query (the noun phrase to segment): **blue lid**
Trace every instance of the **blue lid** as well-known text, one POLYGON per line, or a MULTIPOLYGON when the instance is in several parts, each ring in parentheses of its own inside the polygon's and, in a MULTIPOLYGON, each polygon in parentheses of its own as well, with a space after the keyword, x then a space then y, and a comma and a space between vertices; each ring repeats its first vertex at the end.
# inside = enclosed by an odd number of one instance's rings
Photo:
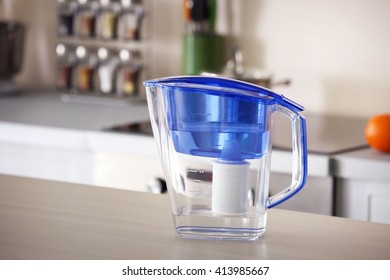
POLYGON ((304 107, 282 95, 276 93, 270 90, 257 85, 237 80, 226 78, 210 76, 172 76, 174 77, 159 78, 146 81, 143 83, 145 87, 159 87, 168 89, 171 88, 187 88, 185 89, 193 88, 198 91, 206 91, 211 94, 219 95, 229 93, 229 94, 242 95, 257 98, 272 98, 278 103, 294 111, 303 111, 304 107))

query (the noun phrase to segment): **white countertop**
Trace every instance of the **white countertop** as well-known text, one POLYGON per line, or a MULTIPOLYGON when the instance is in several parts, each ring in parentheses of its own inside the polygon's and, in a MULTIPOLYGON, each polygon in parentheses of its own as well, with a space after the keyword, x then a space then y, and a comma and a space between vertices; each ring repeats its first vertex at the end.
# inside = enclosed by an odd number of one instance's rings
POLYGON ((11 122, 52 127, 83 130, 102 130, 113 126, 130 123, 149 120, 146 101, 120 102, 114 103, 107 99, 107 105, 101 105, 90 103, 61 102, 61 94, 54 92, 48 92, 40 93, 32 92, 17 96, 0 98, 0 121, 7 122, 11 122))
MULTIPOLYGON (((306 118, 307 132, 307 144, 309 153, 321 155, 331 155, 361 148, 367 147, 364 133, 367 122, 367 120, 363 118, 344 117, 334 116, 327 116, 303 112, 303 114, 306 118)), ((291 124, 284 116, 274 115, 274 146, 281 149, 291 146, 291 137, 289 134, 291 130, 291 124)))
POLYGON ((349 179, 365 179, 371 181, 385 182, 390 184, 390 153, 384 153, 371 148, 366 148, 358 150, 343 153, 333 156, 331 165, 332 167, 332 173, 335 177, 349 179))

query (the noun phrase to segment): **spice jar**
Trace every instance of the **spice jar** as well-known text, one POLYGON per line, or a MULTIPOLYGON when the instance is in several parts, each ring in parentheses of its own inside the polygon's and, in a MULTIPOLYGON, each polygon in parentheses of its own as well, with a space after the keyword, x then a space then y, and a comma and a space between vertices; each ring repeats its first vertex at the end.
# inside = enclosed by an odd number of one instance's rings
POLYGON ((99 2, 91 0, 78 0, 79 6, 77 15, 75 21, 76 21, 75 26, 75 34, 81 37, 94 37, 96 32, 96 20, 97 14, 99 7, 99 2))
POLYGON ((73 28, 74 16, 77 11, 77 3, 76 1, 64 0, 57 0, 58 2, 58 34, 60 36, 69 36, 73 34, 73 28))
POLYGON ((87 92, 94 91, 95 74, 95 70, 97 65, 97 60, 96 56, 89 50, 88 50, 83 46, 78 46, 76 49, 76 56, 78 61, 76 69, 74 78, 75 82, 75 88, 79 91, 83 92, 87 92))
POLYGON ((101 9, 98 18, 98 32, 99 36, 103 39, 113 39, 117 37, 117 28, 118 18, 120 11, 121 7, 119 1, 109 0, 100 0, 101 9))
POLYGON ((118 65, 119 61, 117 56, 111 54, 110 51, 105 48, 99 48, 97 53, 98 57, 98 66, 97 70, 98 82, 98 88, 101 93, 106 94, 110 94, 114 92, 115 85, 114 80, 115 72, 118 65))
POLYGON ((120 64, 118 68, 116 80, 116 95, 120 97, 137 95, 139 88, 139 78, 141 70, 141 66, 138 60, 138 54, 127 50, 122 50, 119 52, 120 64))
POLYGON ((118 25, 118 37, 125 40, 139 40, 141 36, 141 27, 144 14, 144 8, 142 5, 142 1, 121 0, 122 6, 122 11, 119 18, 118 25))
POLYGON ((56 48, 57 62, 57 76, 56 85, 57 89, 62 90, 67 90, 71 89, 72 85, 72 76, 73 70, 76 60, 74 53, 70 48, 70 47, 63 44, 58 44, 56 48))

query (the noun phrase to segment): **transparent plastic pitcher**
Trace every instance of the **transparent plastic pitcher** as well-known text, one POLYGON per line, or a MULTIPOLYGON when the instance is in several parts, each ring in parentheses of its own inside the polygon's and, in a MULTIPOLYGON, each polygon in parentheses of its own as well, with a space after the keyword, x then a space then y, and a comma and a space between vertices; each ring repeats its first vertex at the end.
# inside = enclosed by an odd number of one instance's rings
POLYGON ((284 97, 266 89, 255 85, 230 79, 204 76, 183 76, 157 79, 144 82, 153 132, 158 148, 168 188, 176 232, 179 237, 203 239, 244 240, 257 240, 266 230, 267 209, 281 203, 295 194, 304 186, 307 174, 306 125, 304 117, 299 114, 304 108, 284 97), (292 183, 282 191, 272 196, 268 193, 272 140, 272 114, 277 111, 291 119, 292 127, 292 183))

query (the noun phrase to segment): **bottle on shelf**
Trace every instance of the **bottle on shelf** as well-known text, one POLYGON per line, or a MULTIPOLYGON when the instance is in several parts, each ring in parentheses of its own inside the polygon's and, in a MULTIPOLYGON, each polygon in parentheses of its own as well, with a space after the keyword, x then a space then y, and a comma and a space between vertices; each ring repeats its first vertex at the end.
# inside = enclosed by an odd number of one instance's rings
POLYGON ((68 46, 63 44, 58 44, 56 48, 57 64, 57 72, 56 87, 61 90, 70 90, 72 87, 72 79, 74 66, 76 62, 76 58, 74 53, 72 49, 68 46))
POLYGON ((71 36, 73 35, 74 17, 77 12, 77 9, 78 5, 76 1, 64 0, 57 0, 58 2, 57 10, 58 14, 58 36, 71 36))
POLYGON ((77 13, 75 17, 75 24, 74 31, 75 35, 84 38, 91 38, 96 36, 96 20, 99 8, 99 2, 91 0, 78 0, 78 9, 77 13))
POLYGON ((141 28, 144 15, 144 8, 142 4, 142 1, 138 0, 132 0, 134 1, 126 0, 121 0, 122 6, 121 15, 120 13, 118 24, 118 37, 123 40, 141 40, 141 28))
POLYGON ((108 40, 117 39, 118 20, 121 9, 121 4, 120 6, 119 0, 100 0, 100 10, 98 15, 97 26, 98 37, 102 39, 108 40))
POLYGON ((138 94, 139 86, 139 81, 141 69, 141 65, 139 61, 139 54, 136 52, 131 52, 125 49, 121 49, 119 53, 120 64, 119 64, 116 77, 116 95, 120 97, 134 96, 138 94))
POLYGON ((99 48, 97 52, 98 59, 97 72, 97 79, 98 89, 100 93, 108 95, 114 93, 115 87, 115 73, 118 66, 119 62, 118 56, 114 54, 106 48, 99 48))
POLYGON ((74 87, 77 91, 82 92, 91 92, 95 90, 95 71, 98 61, 96 55, 92 51, 88 49, 83 46, 78 46, 75 51, 77 59, 77 62, 74 79, 75 83, 74 87))

